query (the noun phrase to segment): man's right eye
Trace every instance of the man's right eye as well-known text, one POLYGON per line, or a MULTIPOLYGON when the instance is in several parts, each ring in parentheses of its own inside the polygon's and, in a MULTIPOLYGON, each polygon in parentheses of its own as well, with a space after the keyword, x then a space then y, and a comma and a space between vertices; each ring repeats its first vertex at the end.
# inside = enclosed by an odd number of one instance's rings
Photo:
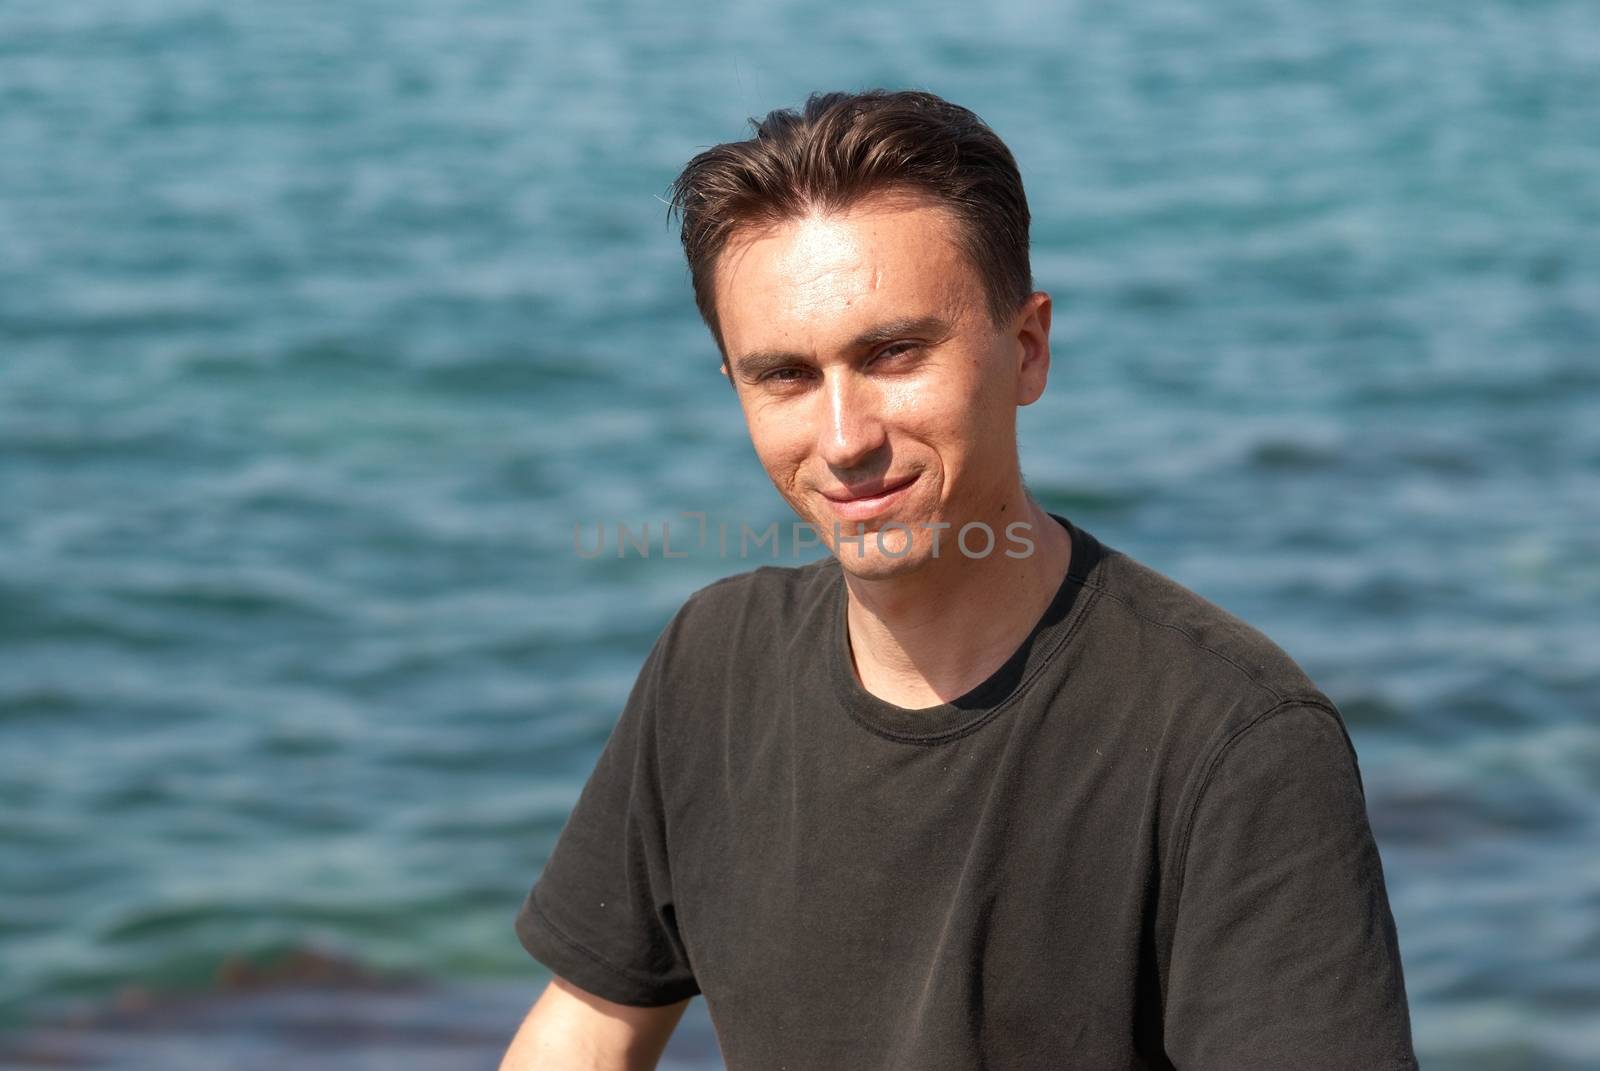
POLYGON ((792 383, 797 382, 804 378, 807 373, 806 369, 796 366, 789 366, 772 370, 762 377, 764 382, 779 383, 792 383))

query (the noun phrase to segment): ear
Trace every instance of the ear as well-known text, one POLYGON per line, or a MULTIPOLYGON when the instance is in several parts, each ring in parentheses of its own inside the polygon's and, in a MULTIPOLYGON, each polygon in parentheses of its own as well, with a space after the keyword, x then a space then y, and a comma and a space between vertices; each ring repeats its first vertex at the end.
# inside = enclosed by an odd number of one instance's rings
POLYGON ((1041 396, 1047 383, 1050 361, 1049 335, 1052 307, 1049 294, 1040 291, 1029 295, 1020 308, 1013 323, 1012 335, 1016 342, 1019 361, 1016 404, 1023 406, 1031 404, 1041 396))

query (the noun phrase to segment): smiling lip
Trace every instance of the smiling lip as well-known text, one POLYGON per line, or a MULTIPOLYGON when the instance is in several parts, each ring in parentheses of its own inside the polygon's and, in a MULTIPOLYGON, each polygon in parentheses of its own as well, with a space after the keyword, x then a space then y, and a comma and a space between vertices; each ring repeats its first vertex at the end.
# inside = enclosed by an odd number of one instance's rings
POLYGON ((902 479, 879 481, 869 484, 864 484, 838 492, 822 492, 832 505, 835 513, 846 520, 865 520, 877 515, 896 502, 917 479, 916 474, 902 479))

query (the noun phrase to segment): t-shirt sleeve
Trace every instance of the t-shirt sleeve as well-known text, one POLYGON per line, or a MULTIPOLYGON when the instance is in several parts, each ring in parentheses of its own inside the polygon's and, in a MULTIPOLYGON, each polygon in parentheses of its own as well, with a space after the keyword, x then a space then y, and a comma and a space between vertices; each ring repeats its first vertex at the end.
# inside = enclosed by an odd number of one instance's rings
POLYGON ((655 726, 668 628, 646 660, 626 704, 541 873, 515 917, 515 932, 528 952, 557 975, 587 991, 617 1003, 639 1006, 669 1005, 700 992, 677 928, 665 832, 655 726))
POLYGON ((1396 934, 1354 755, 1341 722, 1333 712, 1312 705, 1290 704, 1268 713, 1231 739, 1212 766, 1192 812, 1170 957, 1164 1031, 1168 1056, 1181 1071, 1305 1068, 1383 1071, 1416 1067, 1396 934))

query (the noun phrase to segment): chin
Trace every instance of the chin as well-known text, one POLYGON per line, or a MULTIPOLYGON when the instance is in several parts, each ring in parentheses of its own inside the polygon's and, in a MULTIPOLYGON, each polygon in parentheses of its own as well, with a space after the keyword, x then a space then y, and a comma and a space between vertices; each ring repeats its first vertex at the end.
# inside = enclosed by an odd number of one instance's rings
POLYGON ((868 530, 865 535, 864 554, 862 546, 852 541, 840 543, 830 549, 847 573, 860 579, 885 579, 907 575, 921 569, 930 555, 930 547, 923 538, 913 537, 910 544, 898 555, 888 552, 901 549, 900 536, 893 533, 885 541, 889 551, 880 546, 876 530, 868 530))
POLYGON ((925 564, 920 556, 912 554, 897 558, 882 554, 871 548, 864 556, 858 555, 854 546, 847 546, 843 553, 834 554, 844 571, 857 579, 866 580, 885 580, 908 575, 918 570, 925 564))

